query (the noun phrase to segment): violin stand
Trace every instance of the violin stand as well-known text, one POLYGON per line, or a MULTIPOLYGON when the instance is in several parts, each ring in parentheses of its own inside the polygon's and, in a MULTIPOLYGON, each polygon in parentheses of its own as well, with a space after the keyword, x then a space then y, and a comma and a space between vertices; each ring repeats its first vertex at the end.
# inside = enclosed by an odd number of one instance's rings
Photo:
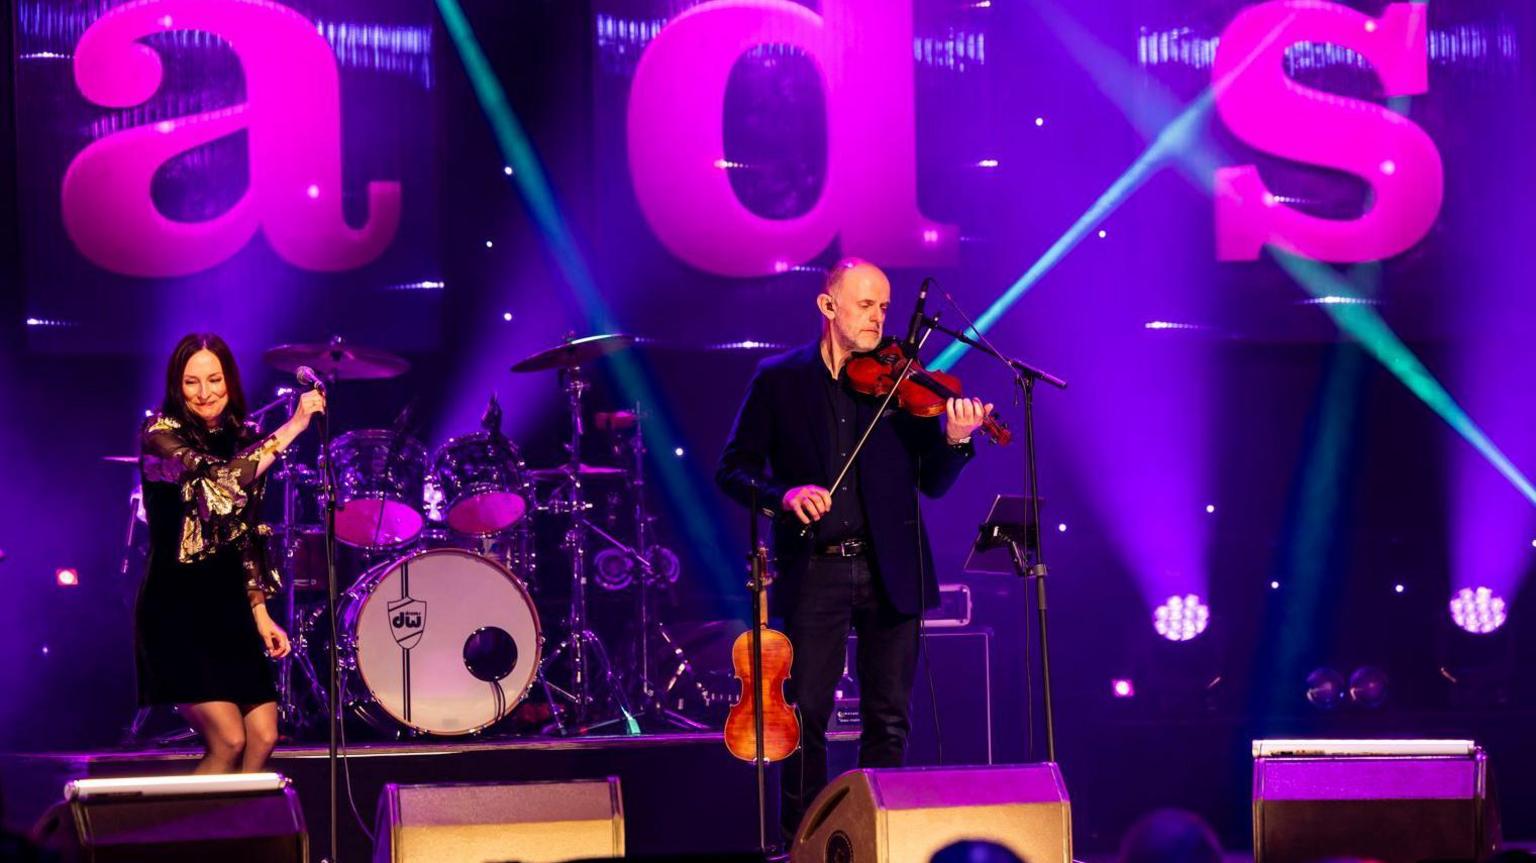
POLYGON ((755 746, 754 757, 759 828, 759 850, 766 856, 769 852, 767 833, 766 765, 764 704, 765 692, 762 671, 762 638, 765 616, 764 602, 767 573, 767 554, 759 535, 757 491, 754 487, 751 504, 748 508, 750 552, 748 556, 752 586, 751 653, 754 693, 753 715, 755 746))

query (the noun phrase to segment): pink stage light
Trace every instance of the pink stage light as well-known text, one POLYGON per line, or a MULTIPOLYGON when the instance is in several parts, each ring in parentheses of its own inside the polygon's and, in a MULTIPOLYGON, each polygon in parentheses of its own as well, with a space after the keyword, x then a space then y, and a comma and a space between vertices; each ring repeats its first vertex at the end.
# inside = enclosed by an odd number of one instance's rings
POLYGON ((56 581, 59 587, 75 587, 79 585, 79 574, 77 570, 73 568, 61 568, 56 571, 56 581))
POLYGON ((1507 619, 1507 605, 1505 599, 1494 594, 1489 587, 1461 588, 1451 599, 1449 608, 1452 618, 1458 627, 1472 634, 1484 635, 1492 633, 1501 627, 1507 619))
POLYGON ((1210 611, 1197 594, 1173 595, 1154 611, 1154 626, 1159 635, 1172 641, 1189 641, 1203 633, 1209 624, 1210 611))
POLYGON ((1134 683, 1131 679, 1125 678, 1117 678, 1112 681, 1112 692, 1115 698, 1123 699, 1135 698, 1135 690, 1134 683))

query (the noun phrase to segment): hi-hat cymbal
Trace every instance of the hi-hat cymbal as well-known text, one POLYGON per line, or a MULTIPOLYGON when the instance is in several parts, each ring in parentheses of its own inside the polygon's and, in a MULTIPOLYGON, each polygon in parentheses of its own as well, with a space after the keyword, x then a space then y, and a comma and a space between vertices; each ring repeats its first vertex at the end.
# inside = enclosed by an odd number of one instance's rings
POLYGON ((380 349, 346 343, 335 337, 328 343, 306 343, 281 345, 265 351, 264 358, 267 365, 281 372, 295 373, 300 366, 310 366, 319 376, 332 380, 377 380, 395 378, 409 370, 409 361, 397 355, 380 349))
POLYGON ((636 339, 632 336, 621 334, 602 334, 572 340, 552 348, 541 351, 523 359, 511 367, 511 372, 532 372, 579 366, 599 357, 632 347, 636 339))
POLYGON ((140 456, 103 456, 102 460, 107 462, 138 465, 140 461, 140 456))
MULTIPOLYGON (((584 464, 580 464, 574 471, 575 476, 586 478, 623 476, 626 472, 622 468, 584 464)), ((536 480, 563 480, 573 476, 573 470, 568 464, 556 467, 530 470, 529 476, 536 480)))

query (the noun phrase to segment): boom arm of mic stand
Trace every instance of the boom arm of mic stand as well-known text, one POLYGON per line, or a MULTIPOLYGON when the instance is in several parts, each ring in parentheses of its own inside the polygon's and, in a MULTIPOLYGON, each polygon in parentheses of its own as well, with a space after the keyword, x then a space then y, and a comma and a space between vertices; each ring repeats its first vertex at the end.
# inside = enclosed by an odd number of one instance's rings
POLYGON ((930 318, 925 316, 922 323, 931 329, 945 334, 971 347, 997 359, 1026 377, 1040 380, 1060 389, 1064 389, 1068 386, 1066 381, 1044 370, 1023 361, 1002 355, 990 346, 967 335, 962 331, 958 331, 940 324, 936 317, 930 318))

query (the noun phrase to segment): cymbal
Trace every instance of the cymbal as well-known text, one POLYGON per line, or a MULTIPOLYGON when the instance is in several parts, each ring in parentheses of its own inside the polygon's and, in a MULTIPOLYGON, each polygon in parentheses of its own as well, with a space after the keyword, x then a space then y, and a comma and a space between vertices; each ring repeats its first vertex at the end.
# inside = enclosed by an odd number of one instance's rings
MULTIPOLYGON (((584 464, 579 464, 574 475, 586 478, 623 476, 626 472, 622 468, 584 464)), ((528 475, 536 480, 563 480, 572 477, 571 469, 569 465, 531 470, 528 475)))
POLYGON ((632 336, 621 334, 602 334, 572 340, 552 348, 541 351, 525 358, 510 367, 512 372, 532 372, 579 366, 599 357, 632 347, 636 339, 632 336))
POLYGON ((140 456, 103 456, 102 460, 107 462, 138 465, 140 461, 140 456))
POLYGON ((338 337, 327 343, 305 343, 281 345, 267 350, 263 359, 269 366, 281 372, 295 373, 300 366, 309 366, 320 376, 330 380, 378 380, 396 378, 410 369, 409 361, 395 354, 380 349, 345 343, 338 337))
POLYGON ((781 351, 788 350, 797 346, 789 343, 762 341, 749 339, 725 342, 704 343, 691 341, 676 341, 661 339, 645 339, 644 342, 651 350, 674 353, 699 353, 781 351))

